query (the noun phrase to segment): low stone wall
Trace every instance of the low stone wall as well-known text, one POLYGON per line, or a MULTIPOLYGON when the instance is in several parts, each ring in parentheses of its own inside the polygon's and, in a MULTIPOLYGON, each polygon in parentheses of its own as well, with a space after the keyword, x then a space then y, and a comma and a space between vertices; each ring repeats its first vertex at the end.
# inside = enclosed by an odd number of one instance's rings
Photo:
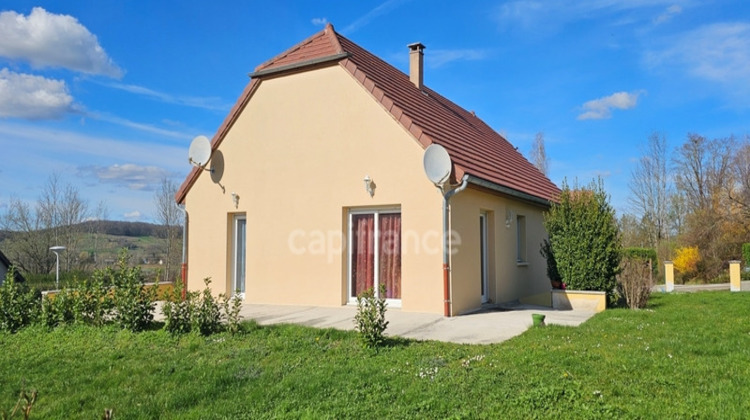
POLYGON ((597 291, 580 291, 574 290, 552 289, 552 305, 553 309, 566 310, 583 310, 587 311, 600 312, 606 310, 606 293, 597 291))
MULTIPOLYGON (((172 292, 175 285, 171 282, 167 283, 144 283, 146 290, 158 285, 157 300, 164 300, 168 294, 172 292)), ((43 299, 46 296, 52 299, 60 292, 57 290, 42 291, 42 295, 43 299)))

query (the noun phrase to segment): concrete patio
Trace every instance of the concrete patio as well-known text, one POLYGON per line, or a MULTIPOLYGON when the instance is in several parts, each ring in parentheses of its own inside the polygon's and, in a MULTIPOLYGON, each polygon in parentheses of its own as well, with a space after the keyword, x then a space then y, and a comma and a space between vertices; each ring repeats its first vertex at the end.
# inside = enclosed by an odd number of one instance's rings
MULTIPOLYGON (((421 340, 433 340, 456 343, 479 344, 499 343, 521 334, 532 326, 532 312, 546 315, 545 323, 570 326, 577 326, 594 316, 595 312, 572 310, 557 310, 547 307, 524 305, 516 305, 499 308, 491 308, 475 313, 448 318, 439 315, 422 313, 404 312, 396 308, 389 308, 385 316, 389 323, 386 335, 421 340)), ((244 320, 252 319, 262 325, 281 324, 296 324, 319 328, 332 328, 344 330, 354 330, 355 306, 327 307, 247 304, 242 307, 241 314, 244 320)))

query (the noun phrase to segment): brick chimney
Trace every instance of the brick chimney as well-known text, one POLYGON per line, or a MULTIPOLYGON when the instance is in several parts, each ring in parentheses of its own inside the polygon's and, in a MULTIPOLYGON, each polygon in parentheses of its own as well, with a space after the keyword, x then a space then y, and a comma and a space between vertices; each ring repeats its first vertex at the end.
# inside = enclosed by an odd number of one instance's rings
POLYGON ((423 86, 423 51, 425 46, 418 42, 417 43, 409 44, 408 47, 410 49, 409 58, 409 71, 410 69, 409 77, 411 81, 417 88, 421 90, 423 86))

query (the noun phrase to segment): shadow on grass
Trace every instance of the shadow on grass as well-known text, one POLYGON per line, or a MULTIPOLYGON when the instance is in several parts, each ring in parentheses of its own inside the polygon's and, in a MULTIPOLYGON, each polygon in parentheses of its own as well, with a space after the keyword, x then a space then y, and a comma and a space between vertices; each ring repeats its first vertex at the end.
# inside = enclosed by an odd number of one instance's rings
POLYGON ((408 339, 402 337, 394 336, 385 337, 382 347, 389 348, 398 348, 407 347, 411 345, 416 341, 408 339))

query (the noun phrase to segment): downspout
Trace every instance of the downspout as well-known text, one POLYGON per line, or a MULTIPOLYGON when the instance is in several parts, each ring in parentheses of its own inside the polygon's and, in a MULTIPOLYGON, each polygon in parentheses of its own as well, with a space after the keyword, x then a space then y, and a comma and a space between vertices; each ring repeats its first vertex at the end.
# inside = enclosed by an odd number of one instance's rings
POLYGON ((450 317, 451 315, 450 273, 450 265, 449 261, 450 255, 450 245, 449 240, 450 236, 449 227, 449 201, 452 196, 464 190, 468 186, 469 175, 467 174, 463 176, 461 184, 456 188, 444 193, 443 198, 443 206, 442 210, 443 216, 443 275, 444 297, 444 317, 450 317))
POLYGON ((187 237, 187 230, 188 216, 184 204, 176 204, 176 206, 183 214, 182 254, 181 276, 181 280, 183 284, 182 291, 182 295, 181 297, 184 301, 186 297, 187 283, 187 263, 186 259, 187 237))

